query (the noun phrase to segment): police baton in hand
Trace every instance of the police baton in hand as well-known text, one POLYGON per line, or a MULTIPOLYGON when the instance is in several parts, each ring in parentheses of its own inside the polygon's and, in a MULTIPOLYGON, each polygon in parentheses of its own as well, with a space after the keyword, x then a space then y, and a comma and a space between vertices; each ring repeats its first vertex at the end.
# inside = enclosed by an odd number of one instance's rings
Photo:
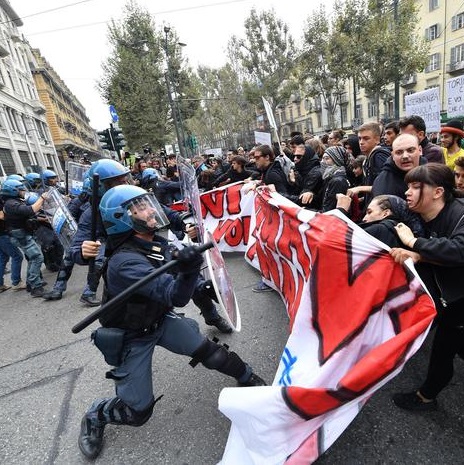
MULTIPOLYGON (((101 306, 78 323, 72 328, 72 333, 77 334, 99 318, 103 314, 108 311, 111 311, 111 307, 115 308, 118 305, 124 302, 139 288, 148 282, 166 272, 177 265, 179 261, 176 258, 167 263, 133 284, 115 297, 101 306)), ((199 252, 197 253, 202 253, 214 246, 213 242, 209 242, 194 248, 199 252)))

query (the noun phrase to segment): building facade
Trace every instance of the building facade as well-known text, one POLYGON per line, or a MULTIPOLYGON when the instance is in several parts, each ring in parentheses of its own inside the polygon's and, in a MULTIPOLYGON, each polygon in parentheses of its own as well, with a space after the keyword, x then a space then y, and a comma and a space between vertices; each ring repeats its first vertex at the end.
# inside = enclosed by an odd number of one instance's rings
MULTIPOLYGON (((413 75, 400 82, 400 98, 399 113, 401 118, 405 112, 405 96, 434 87, 439 88, 441 98, 442 120, 446 121, 447 94, 446 85, 447 80, 464 74, 464 3, 448 0, 417 0, 419 12, 418 32, 429 42, 430 48, 427 67, 421 72, 413 75)), ((362 88, 354 88, 353 81, 346 82, 345 92, 333 97, 339 102, 333 117, 329 114, 321 97, 315 98, 302 98, 297 94, 293 94, 288 103, 277 108, 276 113, 276 120, 279 125, 279 132, 282 139, 288 138, 292 131, 314 134, 321 134, 335 128, 342 128, 347 131, 354 130, 365 122, 376 121, 388 122, 394 119, 394 87, 392 83, 380 96, 380 101, 375 100, 366 94, 362 88)))
POLYGON ((41 54, 39 49, 31 49, 32 58, 31 68, 39 98, 46 109, 46 117, 54 144, 62 163, 66 161, 71 153, 77 156, 85 154, 94 159, 100 157, 100 149, 96 133, 91 127, 84 108, 48 62, 41 54))
POLYGON ((24 174, 28 172, 49 168, 54 170, 61 175, 63 174, 52 140, 45 117, 45 108, 39 99, 29 65, 28 54, 28 44, 19 36, 18 27, 24 25, 7 0, 0 0, 0 176, 17 173, 24 174))

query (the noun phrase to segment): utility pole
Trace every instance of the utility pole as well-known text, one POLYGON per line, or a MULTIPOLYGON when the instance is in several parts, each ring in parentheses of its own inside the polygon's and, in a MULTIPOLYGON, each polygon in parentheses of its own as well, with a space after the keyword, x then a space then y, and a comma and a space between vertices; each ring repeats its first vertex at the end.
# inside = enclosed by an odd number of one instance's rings
POLYGON ((168 45, 168 35, 170 31, 170 27, 164 26, 165 38, 165 52, 166 58, 167 70, 165 74, 165 78, 168 91, 168 98, 170 106, 178 143, 180 155, 185 158, 185 151, 183 133, 181 126, 180 128, 181 120, 181 115, 176 102, 175 102, 172 94, 174 90, 172 80, 171 78, 170 61, 168 45))
MULTIPOLYGON (((399 89, 400 85, 399 80, 400 79, 396 78, 394 84, 394 104, 395 110, 394 114, 395 120, 399 121, 400 115, 400 91, 399 89)), ((398 26, 398 0, 393 0, 394 23, 396 29, 398 26)), ((395 61, 394 66, 398 67, 398 61, 396 58, 398 53, 399 53, 398 49, 395 49, 395 61)))

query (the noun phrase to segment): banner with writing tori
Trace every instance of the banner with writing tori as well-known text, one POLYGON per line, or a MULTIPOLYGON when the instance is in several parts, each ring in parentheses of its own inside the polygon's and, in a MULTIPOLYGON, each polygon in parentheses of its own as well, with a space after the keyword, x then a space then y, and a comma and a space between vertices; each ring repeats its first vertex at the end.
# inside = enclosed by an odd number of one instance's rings
POLYGON ((406 362, 420 347, 435 315, 434 304, 413 268, 396 265, 388 254, 388 248, 336 211, 326 214, 318 214, 300 208, 276 193, 262 191, 241 196, 242 191, 236 187, 232 192, 216 193, 206 204, 207 213, 216 216, 217 224, 224 228, 228 218, 231 228, 220 237, 231 248, 241 234, 242 240, 237 247, 247 246, 246 258, 259 267, 266 281, 280 293, 287 307, 291 332, 280 361, 272 386, 245 388, 227 388, 222 391, 219 400, 219 408, 233 422, 221 465, 292 465, 312 463, 334 442, 354 418, 371 395, 400 372, 406 362), (249 196, 253 198, 252 210, 247 212, 248 219, 244 222, 237 207, 249 196), (227 197, 235 200, 224 210, 227 197), (250 235, 244 239, 247 227, 250 235), (219 219, 221 208, 225 215, 219 219))

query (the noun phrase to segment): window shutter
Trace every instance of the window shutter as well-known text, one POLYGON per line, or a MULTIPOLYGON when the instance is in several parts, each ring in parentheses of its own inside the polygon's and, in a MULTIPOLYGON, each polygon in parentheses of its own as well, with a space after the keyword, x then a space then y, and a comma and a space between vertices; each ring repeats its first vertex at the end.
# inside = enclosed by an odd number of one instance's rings
POLYGON ((457 30, 457 15, 456 15, 452 17, 451 24, 451 30, 453 31, 457 30))

